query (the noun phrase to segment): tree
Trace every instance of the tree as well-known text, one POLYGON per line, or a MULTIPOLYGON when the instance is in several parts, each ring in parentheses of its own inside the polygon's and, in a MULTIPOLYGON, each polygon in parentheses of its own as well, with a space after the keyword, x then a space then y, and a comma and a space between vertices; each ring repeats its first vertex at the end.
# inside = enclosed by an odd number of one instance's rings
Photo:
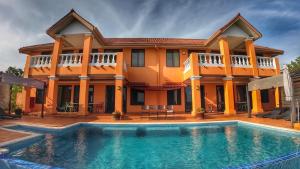
POLYGON ((300 56, 298 56, 293 62, 292 60, 290 64, 287 64, 287 66, 290 72, 292 73, 299 72, 300 70, 300 56))
MULTIPOLYGON (((23 92, 22 91, 22 86, 16 85, 12 85, 11 88, 11 109, 14 110, 19 107, 18 106, 16 103, 16 101, 17 93, 23 92)), ((18 77, 22 77, 24 73, 22 69, 14 67, 9 66, 5 73, 8 73, 18 77)))

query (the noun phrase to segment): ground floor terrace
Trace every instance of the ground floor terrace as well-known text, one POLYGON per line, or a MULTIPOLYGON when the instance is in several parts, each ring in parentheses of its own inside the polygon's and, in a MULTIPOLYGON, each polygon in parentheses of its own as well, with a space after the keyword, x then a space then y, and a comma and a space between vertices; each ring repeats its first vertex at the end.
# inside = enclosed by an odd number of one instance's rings
MULTIPOLYGON (((247 99, 247 85, 250 81, 250 77, 238 77, 229 79, 221 77, 202 77, 182 82, 165 82, 158 85, 154 85, 150 83, 138 82, 130 82, 126 80, 113 79, 105 80, 89 79, 88 82, 81 82, 84 80, 72 79, 63 79, 55 80, 55 89, 47 88, 45 96, 46 100, 45 105, 47 114, 81 115, 96 114, 110 114, 115 111, 120 111, 125 114, 134 114, 143 112, 143 105, 171 105, 175 113, 183 113, 195 115, 192 113, 203 108, 207 114, 217 114, 234 115, 240 113, 247 112, 249 104, 251 110, 254 114, 265 111, 269 111, 280 106, 280 88, 276 88, 264 90, 249 91, 247 99)), ((41 110, 43 97, 42 91, 34 88, 26 88, 18 98, 19 105, 22 105, 25 112, 35 112, 41 110)))

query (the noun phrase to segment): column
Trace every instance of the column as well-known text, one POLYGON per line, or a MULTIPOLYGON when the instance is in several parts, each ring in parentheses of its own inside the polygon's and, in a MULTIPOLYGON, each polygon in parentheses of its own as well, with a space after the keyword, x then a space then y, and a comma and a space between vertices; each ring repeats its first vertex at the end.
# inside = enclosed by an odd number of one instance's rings
POLYGON ((224 79, 223 77, 224 83, 224 93, 225 105, 225 109, 224 114, 227 115, 234 115, 236 114, 235 105, 234 95, 233 82, 233 78, 231 77, 225 77, 224 79))
POLYGON ((115 112, 121 112, 121 115, 124 115, 123 108, 123 81, 125 78, 124 74, 123 76, 124 70, 124 62, 123 53, 117 53, 116 67, 115 84, 115 112))
POLYGON ((86 34, 84 38, 83 51, 82 63, 80 81, 80 85, 79 104, 79 115, 88 115, 88 101, 89 85, 88 68, 89 64, 90 54, 92 48, 93 38, 91 34, 86 34))
MULTIPOLYGON (((280 98, 281 98, 280 92, 280 88, 279 87, 275 87, 275 106, 276 108, 280 108, 281 106, 280 98)), ((276 75, 280 75, 280 69, 279 60, 278 58, 274 58, 275 61, 276 75)))
POLYGON ((250 64, 252 65, 252 73, 254 77, 258 77, 259 76, 258 72, 257 63, 257 59, 255 49, 254 43, 252 39, 246 39, 245 42, 245 44, 247 55, 248 56, 250 60, 250 64))
POLYGON ((56 113, 57 111, 56 112, 57 101, 58 79, 56 76, 57 65, 62 49, 63 40, 62 36, 57 36, 54 43, 53 51, 51 61, 50 73, 49 80, 48 89, 48 93, 46 99, 46 107, 47 113, 52 114, 56 113))
POLYGON ((191 64, 190 62, 191 68, 191 75, 190 79, 191 81, 191 85, 192 103, 192 110, 191 114, 194 118, 197 114, 199 109, 201 109, 201 98, 200 91, 201 93, 200 86, 200 77, 201 79, 199 67, 198 56, 196 53, 192 53, 191 56, 191 64))
POLYGON ((27 87, 24 87, 22 93, 22 108, 24 109, 21 109, 25 112, 29 112, 31 111, 30 108, 30 98, 31 88, 27 87))
POLYGON ((280 108, 281 107, 280 98, 281 98, 280 95, 280 88, 279 87, 275 87, 275 106, 276 108, 280 108))
MULTIPOLYGON (((22 107, 24 112, 30 112, 30 92, 31 88, 25 87, 23 87, 22 92, 22 107)), ((26 61, 24 69, 24 78, 28 78, 30 66, 31 58, 31 56, 29 55, 26 56, 26 61)))
POLYGON ((225 76, 227 76, 223 78, 224 84, 224 93, 225 107, 224 114, 227 115, 234 115, 236 114, 235 105, 234 95, 233 80, 232 71, 231 60, 229 43, 227 38, 226 37, 222 37, 219 41, 220 52, 223 57, 223 59, 225 70, 225 76))
POLYGON ((225 69, 225 72, 226 76, 232 76, 231 63, 231 59, 230 52, 229 43, 227 39, 227 38, 224 37, 219 40, 220 53, 223 57, 223 61, 225 69))
POLYGON ((255 114, 263 112, 263 110, 261 100, 261 95, 260 90, 253 90, 252 93, 252 113, 255 114))

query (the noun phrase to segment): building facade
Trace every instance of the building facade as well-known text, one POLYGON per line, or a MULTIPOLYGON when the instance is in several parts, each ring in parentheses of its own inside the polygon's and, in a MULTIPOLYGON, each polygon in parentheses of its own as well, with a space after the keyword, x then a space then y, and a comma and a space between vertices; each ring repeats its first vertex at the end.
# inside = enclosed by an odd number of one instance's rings
MULTIPOLYGON (((96 27, 86 20, 73 10, 72 10, 47 30, 47 34, 53 38, 53 43, 34 45, 20 48, 19 51, 27 55, 24 73, 25 78, 33 78, 42 80, 47 83, 47 87, 45 107, 48 114, 65 113, 71 114, 86 115, 93 112, 111 113, 117 111, 130 114, 142 111, 142 105, 174 105, 175 112, 185 112, 195 116, 198 108, 205 108, 206 112, 217 112, 232 115, 247 110, 246 97, 246 84, 254 79, 278 75, 281 72, 277 56, 283 54, 282 50, 275 49, 253 44, 256 40, 262 37, 261 33, 239 14, 214 33, 207 39, 154 38, 104 38, 96 27)), ((251 93, 251 107, 253 114, 280 106, 280 88, 270 90, 262 91, 257 90, 251 93)), ((39 111, 41 104, 40 100, 41 92, 30 88, 24 88, 22 96, 24 112, 39 111)))

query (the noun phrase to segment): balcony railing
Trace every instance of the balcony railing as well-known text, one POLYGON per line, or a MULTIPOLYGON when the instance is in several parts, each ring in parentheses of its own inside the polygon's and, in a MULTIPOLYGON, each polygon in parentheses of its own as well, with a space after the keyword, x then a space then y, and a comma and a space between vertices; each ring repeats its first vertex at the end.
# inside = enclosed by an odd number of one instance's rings
POLYGON ((199 65, 202 66, 224 66, 223 60, 223 56, 221 54, 207 53, 198 53, 199 61, 199 65))
POLYGON ((191 68, 191 57, 188 58, 188 59, 184 61, 184 73, 190 70, 191 68))
POLYGON ((249 59, 250 58, 246 55, 231 55, 231 65, 234 67, 251 67, 249 59))
POLYGON ((257 56, 257 66, 260 68, 274 68, 274 69, 276 68, 275 59, 276 58, 266 57, 257 56))
POLYGON ((51 63, 51 55, 35 55, 37 56, 32 56, 31 58, 30 67, 50 67, 51 63))
POLYGON ((90 65, 93 66, 116 66, 116 59, 117 53, 91 53, 90 56, 90 65))
POLYGON ((82 53, 71 53, 67 54, 61 54, 59 58, 58 65, 59 66, 65 67, 66 66, 80 66, 82 63, 82 53))

